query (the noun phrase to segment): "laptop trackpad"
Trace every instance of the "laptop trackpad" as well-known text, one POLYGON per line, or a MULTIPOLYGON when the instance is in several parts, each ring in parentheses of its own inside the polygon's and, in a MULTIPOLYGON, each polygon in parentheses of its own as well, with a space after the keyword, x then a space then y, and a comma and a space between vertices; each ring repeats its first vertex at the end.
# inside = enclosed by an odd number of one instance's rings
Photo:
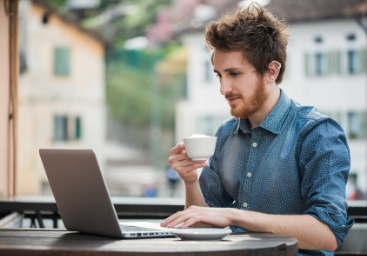
POLYGON ((149 222, 139 221, 132 221, 134 222, 127 221, 122 221, 118 223, 121 225, 134 226, 139 227, 153 229, 158 229, 171 230, 171 228, 169 228, 161 227, 160 224, 161 221, 150 220, 149 222))

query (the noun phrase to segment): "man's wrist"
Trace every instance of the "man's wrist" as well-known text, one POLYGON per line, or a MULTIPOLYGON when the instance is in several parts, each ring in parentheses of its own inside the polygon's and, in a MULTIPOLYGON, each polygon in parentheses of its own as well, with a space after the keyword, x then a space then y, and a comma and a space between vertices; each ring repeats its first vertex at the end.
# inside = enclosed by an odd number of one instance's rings
POLYGON ((230 224, 230 226, 234 226, 239 227, 243 225, 244 218, 242 218, 242 215, 245 213, 243 212, 245 211, 234 208, 229 208, 229 213, 228 220, 230 224), (238 220, 240 219, 241 221, 238 220), (240 223, 241 222, 243 223, 240 223))
POLYGON ((185 188, 188 189, 195 188, 193 187, 199 186, 199 182, 198 179, 193 180, 195 181, 184 181, 185 188))

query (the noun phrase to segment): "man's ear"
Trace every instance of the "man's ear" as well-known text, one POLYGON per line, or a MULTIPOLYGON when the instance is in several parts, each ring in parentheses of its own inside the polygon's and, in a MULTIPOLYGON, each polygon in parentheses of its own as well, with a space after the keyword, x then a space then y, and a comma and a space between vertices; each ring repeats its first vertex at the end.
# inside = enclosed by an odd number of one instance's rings
POLYGON ((269 83, 273 83, 277 78, 279 74, 279 72, 281 68, 281 63, 277 61, 273 61, 269 63, 268 67, 268 71, 266 73, 266 81, 269 83))

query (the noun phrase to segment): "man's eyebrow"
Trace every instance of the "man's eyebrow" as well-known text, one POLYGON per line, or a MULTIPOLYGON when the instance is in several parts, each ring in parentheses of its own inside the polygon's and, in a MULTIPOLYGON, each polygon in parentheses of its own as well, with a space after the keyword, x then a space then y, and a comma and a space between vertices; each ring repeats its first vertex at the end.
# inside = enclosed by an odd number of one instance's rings
MULTIPOLYGON (((241 68, 237 67, 232 67, 234 68, 228 68, 223 71, 225 72, 230 72, 237 71, 241 68)), ((213 71, 216 73, 220 73, 220 72, 214 69, 213 71)))

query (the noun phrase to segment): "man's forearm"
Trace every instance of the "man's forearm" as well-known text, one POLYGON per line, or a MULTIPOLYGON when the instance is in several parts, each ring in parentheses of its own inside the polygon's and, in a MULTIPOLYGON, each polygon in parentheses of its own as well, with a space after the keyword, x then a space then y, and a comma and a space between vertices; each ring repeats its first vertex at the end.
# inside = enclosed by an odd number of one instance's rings
POLYGON ((247 211, 237 209, 233 209, 231 216, 233 226, 241 227, 246 230, 258 232, 270 232, 278 234, 289 235, 295 237, 299 243, 299 248, 306 249, 317 249, 333 251, 337 248, 337 242, 335 236, 327 225, 321 222, 315 218, 309 215, 279 215, 265 214, 257 212, 247 211))
POLYGON ((192 205, 200 206, 204 207, 208 207, 209 205, 206 203, 201 191, 200 186, 198 181, 197 181, 193 183, 185 183, 185 209, 186 209, 192 205))

